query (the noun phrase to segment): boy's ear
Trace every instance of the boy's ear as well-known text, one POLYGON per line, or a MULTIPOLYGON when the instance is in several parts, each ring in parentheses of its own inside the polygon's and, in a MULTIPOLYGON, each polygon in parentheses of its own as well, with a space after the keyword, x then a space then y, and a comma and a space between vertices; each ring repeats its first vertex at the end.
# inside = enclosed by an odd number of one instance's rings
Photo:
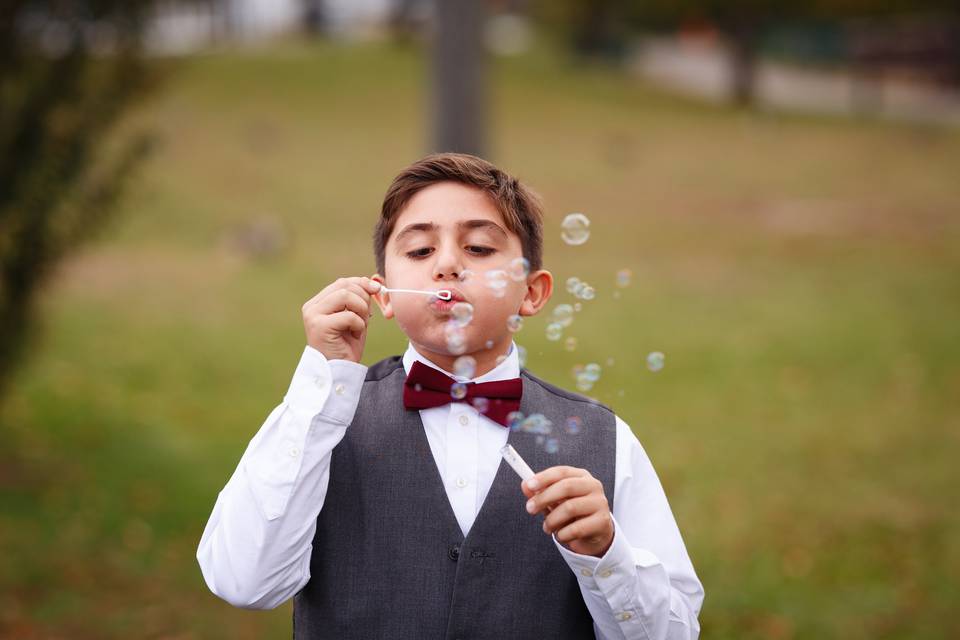
MULTIPOLYGON (((386 319, 392 319, 394 314, 390 300, 389 293, 378 293, 372 295, 372 296, 386 319)), ((376 273, 371 276, 371 280, 377 282, 382 286, 386 286, 384 277, 377 273, 376 273)))
POLYGON ((519 314, 523 316, 532 316, 539 312, 546 304, 552 295, 553 289, 553 276, 548 270, 539 270, 529 275, 527 281, 527 291, 519 310, 519 314))

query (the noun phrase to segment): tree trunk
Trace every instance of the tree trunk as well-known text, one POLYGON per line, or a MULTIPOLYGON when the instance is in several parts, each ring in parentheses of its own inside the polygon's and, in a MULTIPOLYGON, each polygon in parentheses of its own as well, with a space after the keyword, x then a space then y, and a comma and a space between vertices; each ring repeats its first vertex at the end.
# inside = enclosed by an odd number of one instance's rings
POLYGON ((435 19, 432 51, 433 80, 432 147, 434 151, 450 151, 484 155, 486 144, 484 54, 483 48, 484 6, 480 0, 436 0, 434 4, 435 19))

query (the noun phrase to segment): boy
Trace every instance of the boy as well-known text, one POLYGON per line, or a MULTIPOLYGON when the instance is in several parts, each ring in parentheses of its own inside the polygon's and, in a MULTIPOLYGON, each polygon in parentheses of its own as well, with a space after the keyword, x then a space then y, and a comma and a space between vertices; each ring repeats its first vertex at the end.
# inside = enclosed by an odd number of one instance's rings
POLYGON ((521 369, 508 318, 535 315, 552 296, 552 275, 542 268, 542 216, 538 198, 515 179, 478 157, 438 153, 405 168, 388 189, 374 236, 377 275, 337 279, 302 306, 307 344, 286 396, 255 435, 215 505, 196 554, 210 590, 236 607, 270 609, 294 597, 294 638, 697 638, 703 593, 656 474, 634 433, 605 406, 549 385, 521 369), (367 367, 360 365, 373 301, 387 319, 395 319, 410 341, 405 354, 367 367), (535 435, 506 428, 516 408, 525 415, 540 414, 555 425, 560 450, 551 454, 535 444, 535 435), (538 473, 523 483, 502 460, 498 450, 508 441, 538 473), (580 431, 560 428, 571 418, 579 419, 580 431), (448 289, 450 301, 429 294, 448 289), (426 295, 390 289, 426 290, 426 295), (510 266, 510 278, 497 273, 510 266))

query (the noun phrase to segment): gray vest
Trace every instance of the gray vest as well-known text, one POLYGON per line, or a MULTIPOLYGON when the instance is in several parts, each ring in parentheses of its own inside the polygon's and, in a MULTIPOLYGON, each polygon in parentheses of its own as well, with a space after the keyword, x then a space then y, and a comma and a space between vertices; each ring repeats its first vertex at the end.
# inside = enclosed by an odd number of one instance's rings
MULTIPOLYGON (((444 488, 418 412, 403 409, 402 394, 405 373, 399 356, 381 361, 368 370, 354 420, 332 454, 329 485, 313 542, 309 582, 294 598, 294 637, 300 640, 329 639, 594 638, 592 619, 584 603, 575 576, 542 528, 543 517, 528 515, 518 475, 503 461, 468 535, 464 538, 444 488)), ((510 432, 508 440, 535 471, 556 465, 583 467, 602 482, 612 509, 615 467, 615 417, 609 408, 545 383, 522 370, 522 413, 543 413, 553 424, 553 436, 559 439, 559 452, 551 454, 536 444, 534 433, 510 432), (569 416, 579 416, 584 424, 578 435, 568 434, 564 427, 569 416)))

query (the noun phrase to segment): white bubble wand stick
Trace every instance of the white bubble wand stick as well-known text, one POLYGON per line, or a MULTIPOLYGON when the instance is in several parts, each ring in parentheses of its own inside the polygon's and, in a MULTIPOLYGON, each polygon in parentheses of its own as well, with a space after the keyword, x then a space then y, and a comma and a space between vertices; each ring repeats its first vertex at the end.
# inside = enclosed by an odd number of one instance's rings
POLYGON ((452 299, 452 292, 449 290, 443 289, 435 291, 398 288, 388 288, 382 285, 381 286, 379 292, 382 293, 410 293, 428 295, 437 298, 441 300, 448 301, 452 299))
MULTIPOLYGON (((530 479, 535 475, 533 471, 528 465, 510 444, 506 444, 500 450, 503 459, 513 468, 523 481, 530 479)), ((552 507, 547 505, 546 510, 548 513, 552 511, 552 507)))

